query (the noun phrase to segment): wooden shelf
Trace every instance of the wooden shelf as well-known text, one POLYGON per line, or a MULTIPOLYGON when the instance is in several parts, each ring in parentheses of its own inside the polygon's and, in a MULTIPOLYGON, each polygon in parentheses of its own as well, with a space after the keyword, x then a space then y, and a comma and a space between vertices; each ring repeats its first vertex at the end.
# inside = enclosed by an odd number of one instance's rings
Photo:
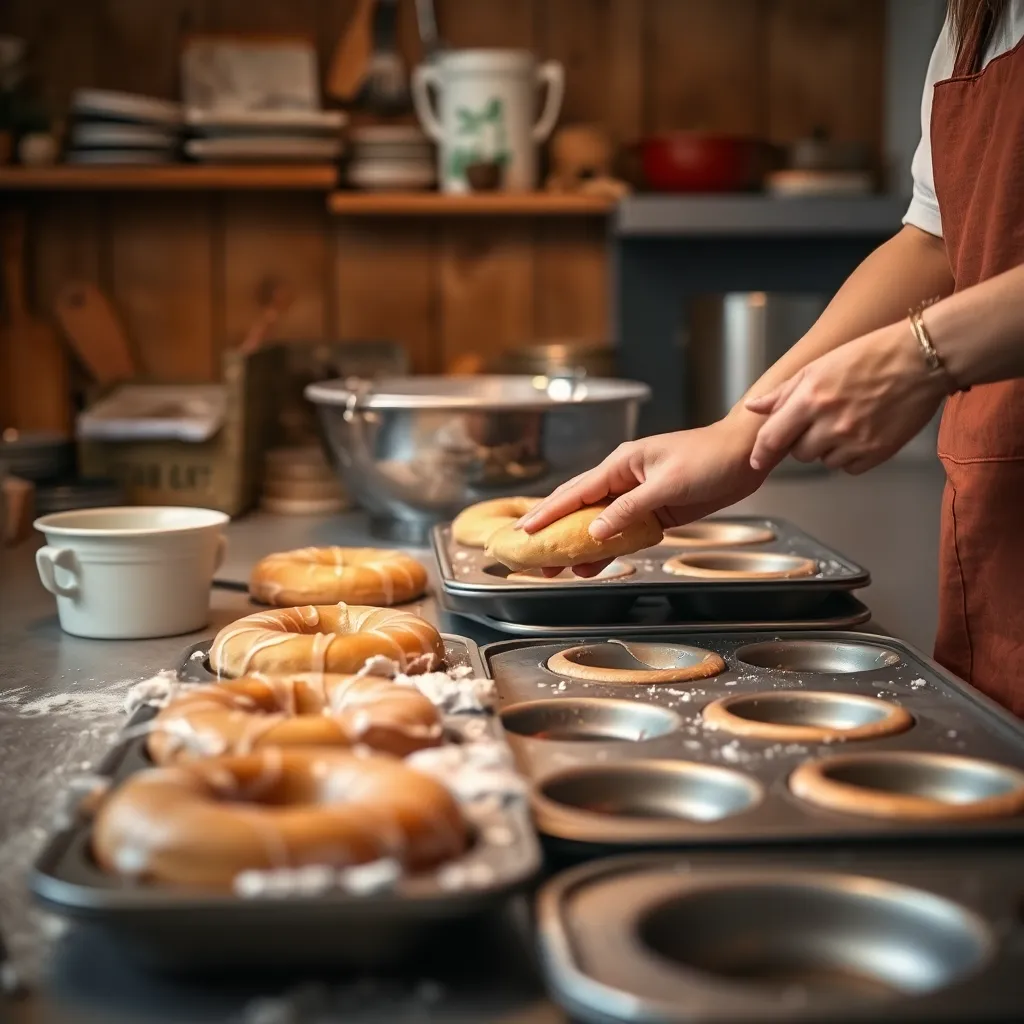
POLYGON ((157 166, 103 166, 58 165, 42 168, 9 167, 0 169, 0 192, 64 190, 71 191, 143 190, 291 190, 329 191, 337 185, 337 168, 329 164, 303 165, 213 165, 169 164, 157 166))
POLYGON ((328 204, 331 213, 344 216, 419 216, 434 217, 457 216, 605 216, 613 210, 615 201, 599 197, 554 194, 545 192, 521 193, 484 193, 457 195, 428 192, 395 193, 339 192, 329 195, 328 204))

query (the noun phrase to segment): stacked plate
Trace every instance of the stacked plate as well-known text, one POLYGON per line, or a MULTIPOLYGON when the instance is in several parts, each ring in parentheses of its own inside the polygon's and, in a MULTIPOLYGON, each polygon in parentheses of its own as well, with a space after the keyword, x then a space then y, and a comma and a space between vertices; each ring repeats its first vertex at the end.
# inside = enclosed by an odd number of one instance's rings
POLYGON ((347 172, 347 181, 355 188, 373 191, 421 190, 433 187, 437 177, 434 150, 429 138, 416 126, 381 126, 363 126, 350 132, 351 156, 347 172))
POLYGON ((176 103, 143 95, 96 89, 78 89, 72 99, 72 123, 66 160, 74 164, 113 165, 123 164, 144 165, 174 162, 179 158, 182 130, 182 108, 176 103))
POLYGON ((323 515, 342 511, 347 505, 346 496, 336 475, 318 445, 273 448, 266 453, 264 467, 264 481, 261 505, 264 511, 284 515, 323 515))
POLYGON ((186 143, 186 154, 195 160, 209 162, 257 162, 270 163, 293 162, 334 162, 342 153, 341 131, 346 121, 344 113, 333 111, 305 110, 228 112, 189 107, 185 118, 190 133, 196 136, 186 143))

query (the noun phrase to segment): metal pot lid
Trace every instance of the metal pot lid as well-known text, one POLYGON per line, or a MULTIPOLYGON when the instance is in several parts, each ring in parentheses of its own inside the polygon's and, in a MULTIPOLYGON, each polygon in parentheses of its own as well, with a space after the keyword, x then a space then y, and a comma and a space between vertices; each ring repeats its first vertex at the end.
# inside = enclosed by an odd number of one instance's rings
POLYGON ((645 402, 650 396, 650 389, 644 384, 634 381, 567 374, 562 375, 509 376, 487 375, 461 377, 421 376, 383 378, 373 382, 361 381, 357 383, 340 380, 311 384, 305 390, 305 397, 316 404, 351 405, 354 399, 358 407, 374 409, 491 410, 545 409, 560 405, 591 404, 632 400, 645 402))

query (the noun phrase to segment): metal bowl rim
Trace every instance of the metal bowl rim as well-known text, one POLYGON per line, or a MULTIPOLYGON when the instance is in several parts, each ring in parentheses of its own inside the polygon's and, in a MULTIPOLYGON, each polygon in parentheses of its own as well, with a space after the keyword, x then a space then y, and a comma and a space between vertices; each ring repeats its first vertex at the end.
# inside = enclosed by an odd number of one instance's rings
MULTIPOLYGON (((532 387, 532 375, 482 375, 464 378, 435 375, 380 378, 374 381, 364 394, 358 394, 358 408, 365 409, 422 411, 465 410, 484 413, 520 410, 553 410, 577 406, 626 401, 647 401, 651 395, 650 387, 640 382, 616 378, 583 378, 580 383, 588 389, 584 396, 565 400, 556 400, 532 387), (487 386, 499 393, 487 395, 472 392, 474 384, 480 392, 487 386), (423 391, 409 386, 410 382, 422 383, 423 391), (512 389, 522 389, 521 396, 512 389)), ((315 404, 345 406, 356 393, 343 379, 309 384, 304 391, 305 397, 315 404)))

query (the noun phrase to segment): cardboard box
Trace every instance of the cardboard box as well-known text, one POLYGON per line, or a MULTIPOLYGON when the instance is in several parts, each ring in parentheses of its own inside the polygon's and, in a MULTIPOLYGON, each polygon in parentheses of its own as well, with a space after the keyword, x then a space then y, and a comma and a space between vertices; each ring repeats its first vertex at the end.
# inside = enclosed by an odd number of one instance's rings
POLYGON ((197 443, 174 440, 148 441, 116 441, 78 440, 79 468, 83 476, 113 477, 123 484, 128 501, 138 505, 187 505, 216 509, 233 516, 249 510, 258 496, 262 457, 276 422, 278 393, 284 361, 280 347, 267 347, 247 356, 229 350, 223 357, 223 381, 227 395, 225 420, 220 430, 209 440, 197 443))

